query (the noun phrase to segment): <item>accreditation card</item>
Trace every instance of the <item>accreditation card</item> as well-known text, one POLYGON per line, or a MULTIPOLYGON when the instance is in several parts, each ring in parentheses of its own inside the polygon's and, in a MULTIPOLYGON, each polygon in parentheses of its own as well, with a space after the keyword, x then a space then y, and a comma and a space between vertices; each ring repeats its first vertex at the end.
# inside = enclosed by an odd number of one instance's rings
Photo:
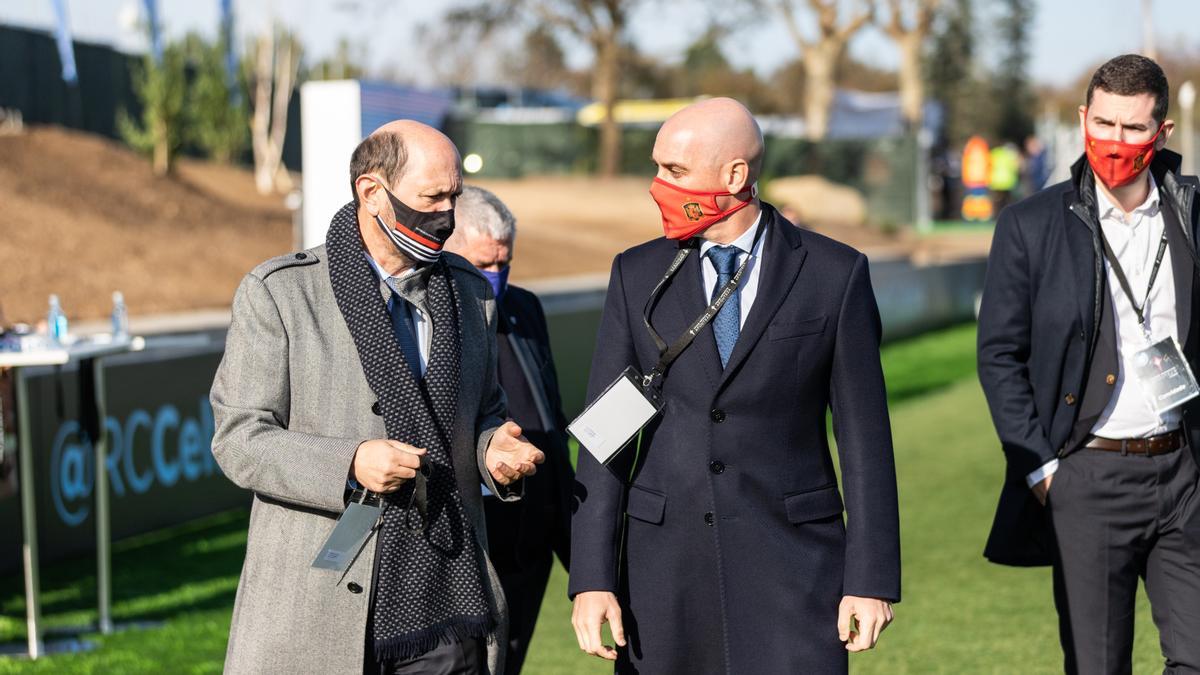
POLYGON ((606 463, 631 441, 644 427, 658 415, 663 405, 661 394, 643 384, 643 379, 634 368, 628 367, 603 393, 568 426, 568 430, 591 455, 602 463, 606 463))
POLYGON ((347 569, 360 552, 382 514, 382 507, 378 497, 364 491, 360 500, 350 502, 312 563, 312 567, 343 572, 347 569))
POLYGON ((1134 354, 1135 375, 1140 382, 1148 404, 1154 413, 1160 414, 1195 398, 1200 394, 1196 379, 1175 338, 1167 337, 1134 354))

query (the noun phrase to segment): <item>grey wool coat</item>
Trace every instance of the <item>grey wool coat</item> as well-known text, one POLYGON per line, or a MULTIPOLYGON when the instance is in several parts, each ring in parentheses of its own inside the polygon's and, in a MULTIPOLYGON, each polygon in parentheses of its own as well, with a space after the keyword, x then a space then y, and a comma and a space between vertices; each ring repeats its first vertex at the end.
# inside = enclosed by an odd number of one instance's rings
MULTIPOLYGON (((227 673, 362 673, 375 547, 372 537, 345 575, 310 566, 343 510, 348 477, 356 447, 365 440, 387 438, 383 418, 371 412, 376 399, 365 378, 355 345, 335 300, 324 246, 268 260, 245 277, 236 293, 225 352, 210 393, 216 428, 211 449, 221 469, 233 482, 253 492, 247 552, 237 592, 225 665, 227 673)), ((446 253, 462 305, 462 365, 458 415, 452 431, 452 454, 460 495, 475 536, 485 587, 498 628, 488 645, 489 671, 501 673, 507 623, 505 599, 488 557, 480 481, 509 502, 519 496, 495 485, 484 465, 484 450, 505 415, 505 399, 496 379, 496 313, 490 285, 463 258, 446 253)))

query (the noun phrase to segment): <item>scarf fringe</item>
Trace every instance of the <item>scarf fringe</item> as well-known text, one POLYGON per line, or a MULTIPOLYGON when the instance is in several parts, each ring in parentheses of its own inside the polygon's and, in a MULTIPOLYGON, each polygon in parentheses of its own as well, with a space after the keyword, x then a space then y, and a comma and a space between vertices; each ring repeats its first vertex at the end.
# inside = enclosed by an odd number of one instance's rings
POLYGON ((410 660, 431 651, 440 645, 466 641, 467 639, 486 638, 489 645, 494 639, 493 631, 496 624, 490 614, 485 616, 459 617, 435 624, 429 627, 403 635, 375 641, 375 657, 381 663, 410 660))

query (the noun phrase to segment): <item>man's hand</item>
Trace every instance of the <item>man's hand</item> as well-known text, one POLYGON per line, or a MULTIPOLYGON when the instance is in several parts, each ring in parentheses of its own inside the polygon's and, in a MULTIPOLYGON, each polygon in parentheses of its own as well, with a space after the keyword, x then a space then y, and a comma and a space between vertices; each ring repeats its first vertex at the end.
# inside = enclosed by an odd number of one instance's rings
POLYGON ((1046 504, 1053 477, 1052 473, 1031 488, 1035 496, 1043 507, 1046 504))
POLYGON ((891 604, 883 600, 853 596, 844 596, 839 606, 838 627, 840 639, 846 643, 846 649, 854 653, 874 648, 881 632, 890 624, 894 617, 891 604), (855 630, 850 629, 852 616, 858 623, 855 630))
POLYGON ((614 594, 606 591, 590 591, 577 594, 574 600, 572 622, 580 649, 587 653, 613 662, 617 657, 616 648, 603 644, 601 636, 601 624, 609 623, 610 631, 616 644, 623 648, 626 644, 620 606, 614 594))
POLYGON ((545 455, 523 437, 521 428, 514 422, 510 420, 495 431, 485 454, 485 464, 493 479, 501 486, 507 486, 524 477, 536 474, 536 465, 544 461, 545 455))
POLYGON ((421 458, 427 451, 396 441, 383 439, 365 441, 359 445, 354 456, 352 467, 352 477, 363 487, 375 493, 389 493, 397 491, 408 480, 414 478, 420 467, 421 458))

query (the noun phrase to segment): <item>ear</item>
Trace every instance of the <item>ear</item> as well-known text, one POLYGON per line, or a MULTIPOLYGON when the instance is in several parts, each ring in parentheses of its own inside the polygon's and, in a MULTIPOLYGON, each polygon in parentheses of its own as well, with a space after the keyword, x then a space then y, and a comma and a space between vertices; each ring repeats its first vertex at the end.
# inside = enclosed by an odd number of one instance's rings
POLYGON ((748 188, 750 183, 750 176, 748 163, 743 159, 735 159, 726 164, 722 169, 721 175, 725 185, 726 191, 732 194, 736 194, 748 188))
POLYGON ((1088 109, 1086 105, 1080 105, 1078 108, 1078 112, 1081 134, 1086 137, 1087 133, 1086 121, 1088 109))
POLYGON ((1175 128, 1175 121, 1168 119, 1163 123, 1161 132, 1155 144, 1155 150, 1162 150, 1166 145, 1175 128))
POLYGON ((371 216, 379 216, 383 209, 379 203, 380 197, 384 196, 383 192, 377 179, 367 174, 362 174, 355 181, 355 188, 359 198, 359 202, 367 211, 371 216))

